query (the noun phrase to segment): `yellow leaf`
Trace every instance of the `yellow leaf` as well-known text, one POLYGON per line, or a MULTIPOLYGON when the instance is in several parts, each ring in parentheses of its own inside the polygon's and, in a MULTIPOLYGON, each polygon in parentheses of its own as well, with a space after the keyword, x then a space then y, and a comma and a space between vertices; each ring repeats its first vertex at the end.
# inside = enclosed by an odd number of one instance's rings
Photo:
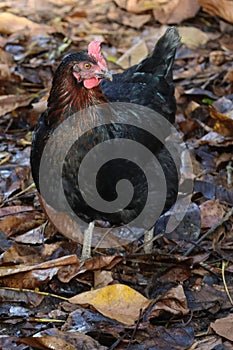
POLYGON ((151 301, 133 289, 125 285, 119 284, 115 284, 99 289, 87 292, 82 293, 71 298, 69 300, 71 303, 83 305, 91 305, 102 314, 112 319, 114 319, 127 325, 133 325, 136 320, 138 319, 141 309, 144 310, 148 307, 151 301))

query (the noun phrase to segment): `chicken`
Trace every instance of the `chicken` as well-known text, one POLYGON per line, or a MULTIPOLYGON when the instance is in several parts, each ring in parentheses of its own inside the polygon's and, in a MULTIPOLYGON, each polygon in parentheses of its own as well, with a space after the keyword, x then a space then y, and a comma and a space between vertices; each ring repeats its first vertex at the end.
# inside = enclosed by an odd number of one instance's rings
MULTIPOLYGON (((94 41, 89 44, 88 51, 84 51, 70 54, 64 57, 54 76, 47 109, 41 116, 34 132, 32 141, 31 162, 32 175, 38 191, 49 205, 59 211, 67 211, 58 189, 61 183, 67 201, 72 210, 71 216, 75 214, 85 222, 102 221, 107 222, 111 225, 123 225, 129 223, 139 216, 147 202, 148 194, 148 183, 142 169, 129 159, 125 159, 113 151, 112 158, 103 165, 100 170, 96 172, 96 186, 98 193, 104 201, 110 203, 115 201, 118 196, 117 185, 121 179, 129 180, 133 186, 132 199, 126 204, 118 205, 117 210, 105 210, 96 208, 85 201, 86 193, 95 202, 95 190, 88 177, 91 171, 88 167, 82 176, 83 186, 81 190, 78 175, 81 165, 85 157, 92 148, 104 142, 118 139, 135 141, 145 146, 156 158, 160 164, 165 175, 167 190, 160 214, 166 211, 176 202, 178 183, 178 175, 174 161, 169 152, 163 144, 166 137, 170 132, 169 128, 165 128, 160 123, 164 118, 170 123, 174 123, 176 108, 172 75, 172 70, 175 53, 180 40, 177 30, 171 26, 158 41, 152 53, 138 64, 126 70, 121 74, 110 74, 105 60, 100 51, 100 42, 94 41), (77 114, 77 118, 74 125, 68 130, 64 128, 53 146, 47 147, 50 141, 55 137, 58 128, 77 114), (148 131, 161 127, 163 135, 160 140, 148 131), (47 158, 46 168, 41 171, 44 153, 47 158), (45 190, 41 192, 41 186, 47 183, 45 190), (56 173, 61 172, 60 178, 56 180, 56 173), (73 137, 76 141, 71 144, 69 142, 73 137), (60 159, 61 153, 65 154, 64 159, 60 159), (99 117, 101 122, 95 124, 99 117), (62 169, 58 166, 62 161, 62 169), (146 113, 148 107, 151 112, 146 113)), ((153 212, 160 201, 158 196, 150 208, 150 216, 154 216, 153 225, 156 220, 156 216, 153 212)), ((149 169, 152 163, 146 156, 143 161, 142 168, 149 169)), ((130 153, 134 147, 128 142, 123 151, 130 153)), ((156 185, 161 184, 155 170, 154 177, 156 185)))

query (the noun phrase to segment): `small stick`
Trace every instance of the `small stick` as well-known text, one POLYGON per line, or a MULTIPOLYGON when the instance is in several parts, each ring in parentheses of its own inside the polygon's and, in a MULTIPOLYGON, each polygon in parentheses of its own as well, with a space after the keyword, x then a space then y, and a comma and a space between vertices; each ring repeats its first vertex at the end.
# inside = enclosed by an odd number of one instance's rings
POLYGON ((231 304, 232 305, 233 305, 233 301, 230 294, 226 281, 225 276, 225 268, 227 265, 227 264, 224 260, 222 263, 222 278, 225 290, 231 304))

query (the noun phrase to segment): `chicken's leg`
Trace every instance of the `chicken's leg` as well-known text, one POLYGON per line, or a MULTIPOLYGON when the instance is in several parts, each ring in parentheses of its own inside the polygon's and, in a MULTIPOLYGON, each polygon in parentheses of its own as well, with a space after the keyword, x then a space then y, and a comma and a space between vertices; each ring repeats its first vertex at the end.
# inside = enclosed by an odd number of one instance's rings
POLYGON ((95 224, 95 223, 93 220, 91 223, 90 221, 88 228, 84 231, 83 244, 81 259, 84 260, 85 260, 91 257, 91 248, 93 232, 95 224))

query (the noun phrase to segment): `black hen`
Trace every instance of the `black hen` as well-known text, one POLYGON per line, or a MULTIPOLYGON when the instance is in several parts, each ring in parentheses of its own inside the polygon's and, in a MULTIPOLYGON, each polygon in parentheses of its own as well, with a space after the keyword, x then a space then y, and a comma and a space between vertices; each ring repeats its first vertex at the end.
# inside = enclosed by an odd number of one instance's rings
MULTIPOLYGON (((93 147, 106 141, 117 139, 135 141, 145 146, 158 160, 162 167, 166 180, 167 190, 164 203, 160 214, 170 208, 176 200, 178 184, 178 176, 174 162, 170 154, 163 145, 163 141, 170 131, 168 127, 165 131, 162 119, 154 111, 158 112, 171 123, 174 122, 176 107, 172 77, 172 70, 175 53, 180 40, 177 30, 170 27, 157 43, 152 54, 136 65, 119 74, 110 75, 107 69, 106 62, 100 51, 100 43, 95 41, 90 44, 87 52, 74 53, 65 57, 55 73, 46 111, 41 115, 33 137, 31 157, 32 174, 37 188, 46 202, 56 210, 67 212, 67 207, 61 194, 64 190, 66 200, 75 214, 87 222, 98 220, 106 221, 113 225, 127 224, 139 216, 147 202, 149 188, 144 170, 151 167, 152 162, 150 158, 145 158, 142 167, 136 165, 134 160, 126 159, 113 152, 112 159, 107 161, 96 173, 96 181, 95 185, 101 198, 110 203, 117 199, 118 194, 116 186, 120 180, 125 179, 129 180, 133 186, 132 198, 124 207, 120 206, 113 212, 99 208, 86 203, 86 193, 95 202, 93 184, 89 183, 89 167, 84 172, 83 186, 81 190, 78 180, 78 173, 82 162, 85 156, 93 147), (80 112, 73 126, 65 129, 56 137, 55 143, 45 149, 48 141, 54 137, 56 130, 76 112, 80 112), (149 129, 161 128, 162 139, 158 140, 149 129), (142 106, 149 107, 152 113, 146 112, 142 106), (42 162, 43 151, 45 151, 47 160, 42 162), (136 125, 129 122, 133 117, 137 121, 136 125), (69 140, 72 136, 76 141, 69 145, 69 140), (87 107, 95 107, 87 114, 87 107), (128 104, 140 105, 136 109, 128 104), (76 130, 81 130, 79 138, 76 130), (61 150, 67 147, 66 153, 61 150), (144 130, 145 122, 148 128, 144 130), (61 171, 61 177, 56 175, 61 171), (43 162, 42 170, 39 168, 43 162), (121 102, 115 105, 113 102, 121 102), (83 132, 85 128, 90 130, 83 132), (60 162, 63 162, 60 170, 60 162), (101 124, 97 125, 96 120, 101 124)), ((154 216, 154 223, 157 217, 156 209, 160 201, 160 196, 149 208, 150 216, 154 216)), ((154 185, 150 190, 157 192, 160 185, 159 173, 155 168, 154 175, 154 185)), ((145 228, 152 225, 144 220, 140 225, 145 228)))

